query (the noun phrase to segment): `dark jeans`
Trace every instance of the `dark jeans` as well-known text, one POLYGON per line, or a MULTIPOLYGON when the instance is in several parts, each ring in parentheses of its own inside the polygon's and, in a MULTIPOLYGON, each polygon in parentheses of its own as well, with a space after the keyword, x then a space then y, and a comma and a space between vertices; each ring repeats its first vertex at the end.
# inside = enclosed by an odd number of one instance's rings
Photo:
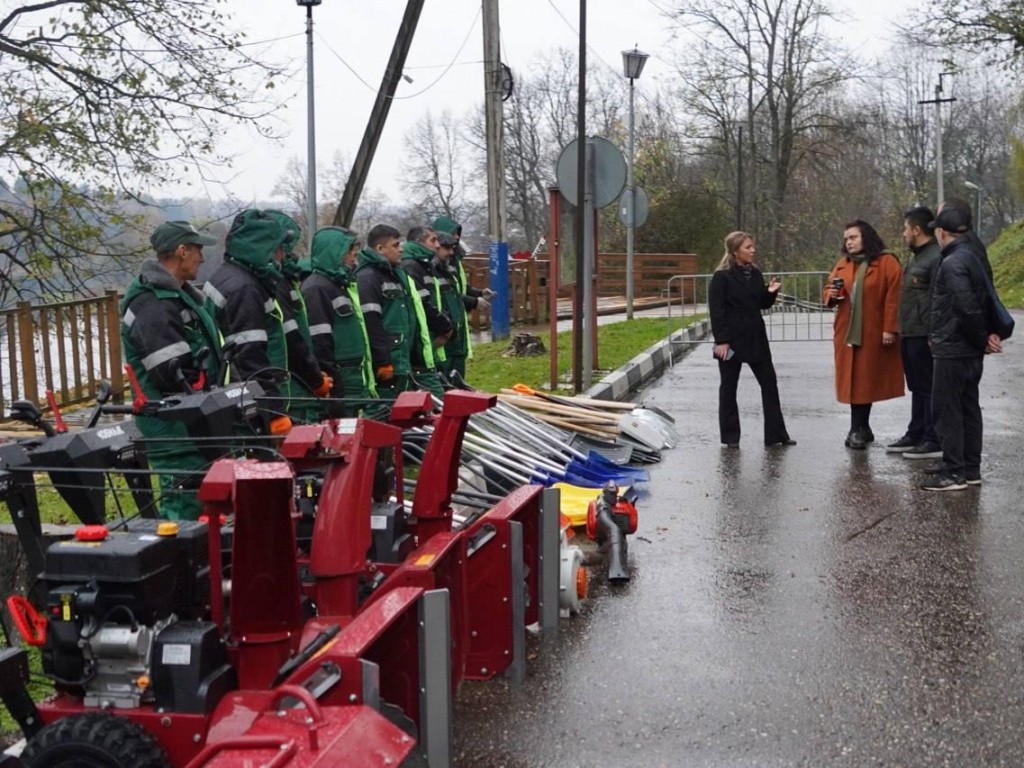
POLYGON ((943 451, 943 465, 946 472, 961 478, 965 476, 977 476, 980 470, 983 428, 979 397, 979 385, 983 370, 983 356, 967 358, 935 358, 933 369, 932 400, 932 417, 943 451))
POLYGON ((901 339, 902 358, 907 386, 912 393, 911 404, 911 418, 906 431, 907 435, 917 442, 939 443, 939 440, 934 428, 932 416, 932 395, 933 361, 926 337, 911 337, 901 339))
MULTIPOLYGON (((776 376, 772 360, 770 358, 757 362, 748 364, 760 386, 761 390, 764 421, 764 443, 769 445, 784 441, 789 439, 781 409, 776 376)), ((739 379, 743 363, 734 358, 728 361, 719 361, 719 368, 721 379, 719 393, 719 418, 721 439, 722 443, 738 443, 741 435, 739 413, 736 397, 739 379)))

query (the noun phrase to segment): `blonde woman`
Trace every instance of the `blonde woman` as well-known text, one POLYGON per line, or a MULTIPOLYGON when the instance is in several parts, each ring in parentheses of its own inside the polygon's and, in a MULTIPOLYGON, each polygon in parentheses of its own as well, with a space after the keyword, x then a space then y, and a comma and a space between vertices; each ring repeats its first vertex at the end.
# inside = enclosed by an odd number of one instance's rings
POLYGON ((764 428, 764 442, 766 446, 789 446, 797 444, 789 436, 781 410, 776 376, 761 310, 772 307, 782 284, 774 278, 766 285, 762 274, 755 265, 756 249, 753 236, 738 230, 725 237, 725 254, 711 280, 708 291, 709 312, 715 344, 713 354, 718 361, 721 380, 719 392, 719 418, 721 441, 725 447, 738 449, 741 433, 736 394, 743 362, 749 366, 761 388, 764 428))

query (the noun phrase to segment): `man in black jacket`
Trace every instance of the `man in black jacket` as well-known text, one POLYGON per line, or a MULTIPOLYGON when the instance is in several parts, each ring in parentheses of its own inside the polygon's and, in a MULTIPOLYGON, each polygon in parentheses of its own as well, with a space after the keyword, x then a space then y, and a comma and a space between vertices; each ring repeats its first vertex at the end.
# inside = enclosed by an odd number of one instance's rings
POLYGON ((913 255, 904 270, 899 312, 901 349, 907 387, 912 393, 910 421, 903 436, 886 447, 889 453, 901 453, 907 459, 939 458, 942 454, 932 421, 931 410, 931 392, 933 372, 933 363, 928 341, 932 287, 941 257, 940 248, 930 225, 935 217, 930 209, 918 206, 904 213, 903 240, 913 255))
POLYGON ((972 219, 970 206, 962 200, 952 199, 943 203, 933 224, 942 254, 932 294, 929 341, 933 358, 932 416, 942 447, 942 468, 920 488, 931 491, 963 490, 970 485, 981 485, 980 468, 983 424, 979 400, 979 388, 985 354, 1002 352, 999 336, 988 332, 986 308, 987 296, 985 266, 970 234, 972 219))

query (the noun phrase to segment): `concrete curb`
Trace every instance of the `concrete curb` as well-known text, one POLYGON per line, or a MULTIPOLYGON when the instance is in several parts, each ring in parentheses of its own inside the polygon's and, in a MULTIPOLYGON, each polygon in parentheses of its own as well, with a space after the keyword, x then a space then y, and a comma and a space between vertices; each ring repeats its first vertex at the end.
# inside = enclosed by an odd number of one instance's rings
MULTIPOLYGON (((670 363, 670 341, 666 339, 654 345, 605 377, 585 392, 584 396, 595 399, 623 400, 661 375, 670 363)), ((710 320, 704 320, 680 330, 672 336, 672 343, 703 340, 710 332, 710 320)), ((673 353, 676 360, 692 352, 693 346, 684 346, 673 353)))

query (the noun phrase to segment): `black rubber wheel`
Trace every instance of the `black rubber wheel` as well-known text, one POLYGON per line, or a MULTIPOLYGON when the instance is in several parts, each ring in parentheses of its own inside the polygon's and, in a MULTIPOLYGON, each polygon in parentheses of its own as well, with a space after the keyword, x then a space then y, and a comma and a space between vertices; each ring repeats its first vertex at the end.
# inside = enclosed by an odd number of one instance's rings
POLYGON ((154 738, 140 726, 126 719, 105 713, 89 713, 64 718, 44 728, 28 742, 20 758, 27 768, 171 768, 166 756, 154 738))

